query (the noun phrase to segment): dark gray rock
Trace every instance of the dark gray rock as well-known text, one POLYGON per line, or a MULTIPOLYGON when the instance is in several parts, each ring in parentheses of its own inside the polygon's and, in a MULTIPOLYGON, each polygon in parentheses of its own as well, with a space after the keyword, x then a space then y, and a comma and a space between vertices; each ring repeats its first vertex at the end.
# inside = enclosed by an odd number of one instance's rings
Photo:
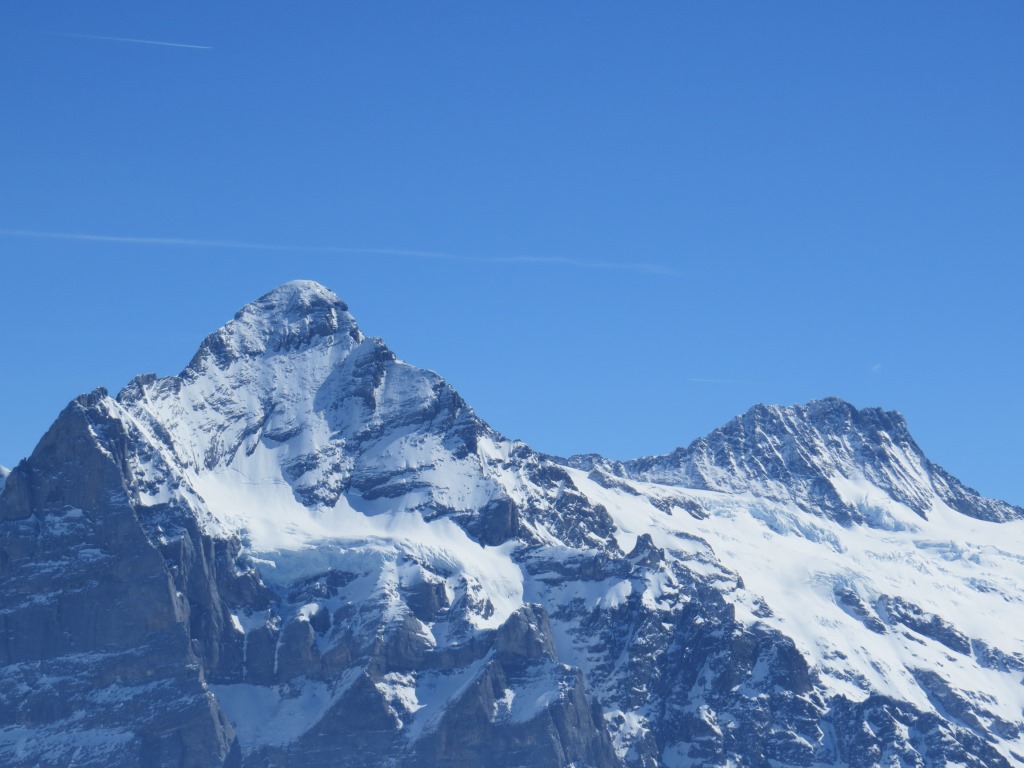
POLYGON ((75 400, 53 425, 30 458, 18 466, 0 500, 0 550, 4 554, 0 624, 0 761, 7 765, 66 766, 240 766, 240 754, 232 728, 207 689, 204 666, 189 631, 190 607, 159 547, 147 535, 125 482, 124 460, 128 437, 106 411, 104 394, 100 392, 75 400))

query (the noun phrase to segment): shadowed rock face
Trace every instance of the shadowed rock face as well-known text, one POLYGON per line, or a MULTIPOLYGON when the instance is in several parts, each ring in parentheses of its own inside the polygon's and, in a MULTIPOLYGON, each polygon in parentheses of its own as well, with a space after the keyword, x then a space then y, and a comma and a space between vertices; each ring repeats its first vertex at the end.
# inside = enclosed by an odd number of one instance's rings
POLYGON ((0 764, 14 766, 346 766, 651 768, 655 766, 1007 766, 1024 763, 1024 718, 1017 700, 1024 668, 1024 643, 992 620, 1020 601, 1020 509, 979 496, 923 457, 899 415, 828 400, 787 408, 762 405, 670 456, 615 463, 596 456, 554 460, 493 432, 441 377, 401 362, 380 340, 364 338, 341 300, 317 284, 296 281, 250 304, 209 338, 179 377, 138 377, 114 399, 100 389, 69 404, 28 460, 0 478, 0 764))
POLYGON ((17 467, 0 499, 0 586, 4 594, 0 617, 0 720, 10 741, 0 742, 0 761, 8 765, 80 765, 239 766, 241 755, 233 730, 207 690, 200 660, 202 633, 191 630, 209 619, 201 612, 219 609, 214 564, 204 560, 202 550, 212 545, 191 522, 191 532, 178 541, 193 548, 190 558, 172 562, 147 534, 122 472, 129 441, 121 425, 104 412, 102 392, 77 399, 63 412, 29 459, 17 467))

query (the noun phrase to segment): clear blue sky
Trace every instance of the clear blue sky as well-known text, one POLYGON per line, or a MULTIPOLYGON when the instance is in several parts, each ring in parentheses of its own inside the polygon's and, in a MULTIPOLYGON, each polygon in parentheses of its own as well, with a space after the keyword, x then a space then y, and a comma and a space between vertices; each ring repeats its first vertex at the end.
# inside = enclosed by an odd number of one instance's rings
POLYGON ((401 358, 439 371, 495 428, 554 454, 595 451, 619 458, 670 451, 760 401, 787 404, 829 395, 900 410, 929 456, 984 493, 1024 505, 1024 301, 1024 6, 1020 2, 575 2, 552 3, 341 2, 273 3, 8 2, 0 6, 0 324, 0 465, 17 464, 69 399, 102 384, 115 392, 137 372, 178 373, 204 337, 255 296, 290 278, 318 279, 345 298, 366 333, 384 337, 401 358), (209 241, 281 247, 214 247, 209 241))

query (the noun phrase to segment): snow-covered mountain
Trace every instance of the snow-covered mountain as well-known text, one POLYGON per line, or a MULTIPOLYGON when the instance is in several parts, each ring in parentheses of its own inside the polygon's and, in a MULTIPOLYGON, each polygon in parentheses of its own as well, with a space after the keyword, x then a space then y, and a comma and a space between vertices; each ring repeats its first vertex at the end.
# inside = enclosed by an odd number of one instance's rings
POLYGON ((316 283, 294 281, 248 305, 206 341, 180 376, 137 378, 114 398, 100 389, 69 404, 36 449, 0 487, 0 763, 14 766, 774 766, 1024 765, 1024 642, 1021 627, 1024 574, 1024 511, 967 489, 920 453, 900 415, 829 399, 787 408, 761 405, 673 454, 621 463, 590 455, 558 460, 496 433, 435 373, 404 364, 378 339, 364 337, 342 301, 316 283))

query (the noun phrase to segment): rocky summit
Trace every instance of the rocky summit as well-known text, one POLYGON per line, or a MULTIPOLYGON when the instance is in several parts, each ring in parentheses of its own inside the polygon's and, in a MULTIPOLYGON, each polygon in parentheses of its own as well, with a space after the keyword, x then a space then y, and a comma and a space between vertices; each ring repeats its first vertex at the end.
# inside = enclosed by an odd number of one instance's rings
POLYGON ((15 767, 212 767, 677 768, 693 766, 963 766, 993 768, 1024 765, 1024 510, 980 495, 925 458, 898 414, 827 399, 790 407, 758 405, 716 431, 668 455, 618 462, 594 455, 554 458, 496 433, 439 375, 401 362, 380 339, 364 337, 343 302, 319 284, 293 281, 248 305, 208 338, 179 376, 138 376, 115 397, 100 389, 70 402, 28 458, 0 479, 0 765, 15 767))

